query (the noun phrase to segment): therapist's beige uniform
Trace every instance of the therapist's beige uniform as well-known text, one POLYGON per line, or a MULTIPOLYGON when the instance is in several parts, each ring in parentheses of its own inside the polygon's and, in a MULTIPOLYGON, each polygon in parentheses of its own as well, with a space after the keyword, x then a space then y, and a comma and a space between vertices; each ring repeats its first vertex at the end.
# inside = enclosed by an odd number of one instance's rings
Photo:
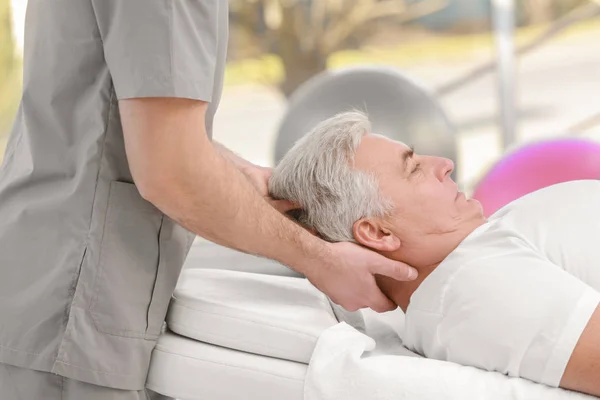
POLYGON ((117 100, 144 97, 181 97, 211 102, 205 126, 211 136, 213 116, 220 98, 227 43, 227 0, 29 0, 26 23, 23 96, 0 175, 0 399, 29 399, 37 393, 45 393, 43 399, 55 400, 57 391, 44 391, 44 381, 61 386, 64 399, 142 398, 151 352, 159 335, 179 273, 194 236, 145 201, 134 186, 125 151, 117 100), (98 386, 109 387, 114 396, 97 397, 98 386), (31 371, 56 374, 33 383, 35 375, 31 371), (95 395, 85 397, 85 383, 95 395))

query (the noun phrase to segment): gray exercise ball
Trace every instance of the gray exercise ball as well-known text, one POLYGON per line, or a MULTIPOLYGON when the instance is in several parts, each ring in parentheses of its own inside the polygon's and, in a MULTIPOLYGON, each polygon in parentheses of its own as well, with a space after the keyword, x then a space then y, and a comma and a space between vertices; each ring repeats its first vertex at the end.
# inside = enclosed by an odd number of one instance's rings
MULTIPOLYGON (((457 162, 457 151, 455 130, 440 105, 427 90, 395 69, 386 67, 364 67, 360 66, 325 72, 315 76, 299 87, 290 98, 287 110, 280 124, 275 145, 275 163, 279 162, 294 143, 321 121, 341 112, 357 109, 367 113, 371 121, 374 132, 415 147, 416 152, 420 154, 443 156, 457 162)), ((451 176, 456 180, 457 173, 456 169, 451 176)))

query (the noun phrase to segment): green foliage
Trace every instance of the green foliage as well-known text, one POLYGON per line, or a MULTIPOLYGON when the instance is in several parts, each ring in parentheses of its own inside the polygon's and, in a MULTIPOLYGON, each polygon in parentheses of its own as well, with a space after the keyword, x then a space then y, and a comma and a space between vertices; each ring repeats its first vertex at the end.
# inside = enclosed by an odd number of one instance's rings
MULTIPOLYGON (((439 64, 469 60, 476 64, 483 57, 493 57, 493 39, 488 32, 481 33, 454 35, 438 35, 393 46, 369 47, 363 47, 358 50, 344 50, 330 54, 327 59, 327 68, 334 69, 355 65, 381 64, 401 68, 406 68, 429 62, 439 64)), ((240 60, 230 61, 227 66, 224 84, 232 86, 253 83, 276 86, 284 79, 285 71, 281 58, 275 54, 265 54, 258 57, 240 60)), ((554 44, 568 40, 600 34, 600 17, 581 22, 565 31, 552 40, 554 44)), ((517 29, 515 35, 515 42, 520 46, 531 42, 543 33, 548 25, 537 25, 517 29)))
POLYGON ((16 52, 16 48, 12 30, 12 24, 10 0, 0 0, 0 159, 4 151, 4 144, 7 134, 10 129, 17 109, 21 91, 21 61, 16 52))

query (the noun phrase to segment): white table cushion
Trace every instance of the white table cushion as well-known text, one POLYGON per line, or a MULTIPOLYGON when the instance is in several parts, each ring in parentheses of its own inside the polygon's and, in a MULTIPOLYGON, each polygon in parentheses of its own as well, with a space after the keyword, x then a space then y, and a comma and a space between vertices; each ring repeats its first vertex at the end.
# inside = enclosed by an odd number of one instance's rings
POLYGON ((225 270, 197 269, 189 269, 183 271, 172 299, 167 317, 167 327, 179 335, 232 349, 304 363, 308 363, 315 347, 319 335, 328 328, 338 323, 339 311, 334 312, 328 298, 303 278, 267 275, 225 270))
POLYGON ((151 365, 147 380, 146 387, 158 393, 182 400, 198 400, 202 399, 219 400, 232 400, 236 399, 253 400, 302 400, 304 381, 307 365, 300 363, 242 352, 204 343, 166 332, 159 339, 153 352, 151 365))
POLYGON ((209 241, 200 237, 197 237, 189 252, 184 265, 184 269, 193 269, 200 268, 233 270, 273 275, 303 277, 303 276, 290 268, 273 260, 248 254, 225 247, 209 241))

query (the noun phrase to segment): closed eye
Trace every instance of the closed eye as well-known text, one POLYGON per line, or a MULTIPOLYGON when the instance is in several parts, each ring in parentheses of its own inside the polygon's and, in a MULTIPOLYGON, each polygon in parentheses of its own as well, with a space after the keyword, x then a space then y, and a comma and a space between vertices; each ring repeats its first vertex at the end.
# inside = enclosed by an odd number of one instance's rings
POLYGON ((416 163, 415 167, 414 168, 411 172, 411 174, 413 174, 421 170, 421 166, 420 163, 416 163))

